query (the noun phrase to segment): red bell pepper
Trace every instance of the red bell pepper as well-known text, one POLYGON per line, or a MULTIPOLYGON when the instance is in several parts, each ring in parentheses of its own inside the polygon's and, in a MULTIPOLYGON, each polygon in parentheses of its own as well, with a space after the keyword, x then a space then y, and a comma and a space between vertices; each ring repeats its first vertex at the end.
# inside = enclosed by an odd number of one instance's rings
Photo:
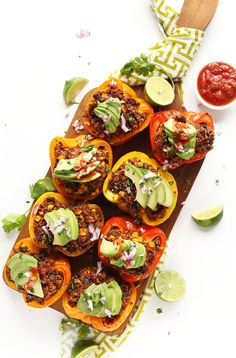
POLYGON ((171 118, 175 118, 178 116, 183 116, 186 120, 186 121, 194 126, 197 124, 203 123, 207 125, 208 128, 212 130, 214 138, 214 125, 212 117, 208 113, 198 112, 180 112, 176 110, 171 110, 165 111, 155 113, 152 117, 150 124, 150 139, 153 152, 154 156, 160 164, 167 164, 167 168, 172 170, 184 164, 189 164, 196 161, 200 160, 206 156, 208 149, 200 153, 196 153, 188 160, 180 159, 176 162, 171 163, 171 159, 169 160, 162 148, 157 145, 156 140, 156 136, 158 131, 161 124, 167 121, 171 118))
POLYGON ((106 265, 118 271, 122 279, 129 282, 133 282, 145 279, 152 274, 162 255, 166 245, 166 237, 163 231, 157 227, 152 227, 145 224, 137 226, 132 218, 128 217, 111 217, 105 224, 102 230, 100 238, 98 242, 98 255, 101 261, 106 265), (106 257, 102 254, 100 249, 103 239, 107 239, 118 245, 123 241, 121 240, 128 239, 134 242, 138 242, 144 245, 146 249, 146 259, 144 265, 137 268, 127 269, 123 267, 121 268, 111 264, 110 261, 113 257, 106 257), (115 235, 109 235, 109 231, 116 228, 120 231, 115 235))

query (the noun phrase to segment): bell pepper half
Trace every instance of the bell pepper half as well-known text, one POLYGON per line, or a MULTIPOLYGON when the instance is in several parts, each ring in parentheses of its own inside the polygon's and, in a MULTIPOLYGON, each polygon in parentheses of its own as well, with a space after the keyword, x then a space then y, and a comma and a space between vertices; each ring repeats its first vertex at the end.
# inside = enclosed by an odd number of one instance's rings
POLYGON ((213 120, 210 114, 201 112, 180 112, 176 110, 169 110, 155 113, 152 117, 150 124, 150 140, 154 156, 158 162, 166 166, 166 168, 172 170, 184 164, 189 164, 199 160, 205 157, 208 151, 212 149, 214 138, 214 125, 213 120), (184 146, 191 141, 185 137, 181 137, 184 133, 184 129, 185 123, 192 125, 196 129, 195 147, 192 156, 188 159, 183 159, 180 149, 184 153, 184 146), (169 143, 168 142, 168 137, 164 128, 164 123, 171 119, 172 117, 179 127, 174 133, 174 145, 169 143))
MULTIPOLYGON (((106 265, 118 271, 122 279, 129 282, 133 282, 145 279, 152 274, 161 257, 166 245, 166 237, 163 231, 157 227, 152 227, 145 224, 137 226, 132 218, 128 217, 111 217, 105 224, 102 230, 100 238, 98 242, 98 255, 101 261, 106 265), (133 241, 131 242, 141 244, 145 247, 145 260, 141 267, 133 268, 118 267, 112 263, 112 260, 122 258, 120 257, 125 257, 126 262, 135 261, 135 254, 139 255, 136 248, 132 256, 129 252, 124 252, 121 248, 126 239, 133 241), (105 239, 117 247, 118 254, 105 256, 101 251, 101 246, 105 239)), ((140 256, 144 256, 143 252, 140 256)))
POLYGON ((48 192, 39 197, 35 203, 31 211, 29 221, 29 230, 30 236, 36 245, 41 248, 52 248, 63 253, 64 255, 73 257, 81 255, 95 245, 96 241, 97 241, 101 230, 104 224, 104 217, 101 208, 95 204, 83 202, 79 202, 74 204, 71 204, 60 194, 52 192, 48 192), (64 245, 61 246, 53 243, 54 236, 48 227, 45 218, 45 213, 50 213, 61 208, 69 209, 74 213, 78 223, 78 238, 70 241, 64 245))
POLYGON ((86 135, 81 135, 74 138, 55 137, 51 142, 50 147, 50 156, 52 176, 57 191, 67 198, 78 200, 91 200, 97 197, 101 193, 104 180, 112 165, 113 156, 111 147, 106 141, 98 139, 88 141, 86 135))
POLYGON ((115 204, 123 211, 130 214, 132 216, 137 219, 138 218, 148 225, 152 226, 156 226, 162 223, 168 219, 172 213, 176 205, 178 193, 177 186, 173 176, 169 173, 162 170, 160 166, 156 161, 145 154, 145 153, 133 151, 126 154, 117 161, 108 175, 103 186, 103 192, 105 197, 111 202, 115 204), (141 169, 149 168, 162 178, 171 188, 173 199, 171 207, 166 207, 162 205, 158 205, 156 209, 152 210, 148 207, 144 208, 137 202, 135 196, 137 193, 135 188, 125 174, 125 166, 128 164, 133 164, 141 169))
POLYGON ((72 318, 79 320, 84 323, 89 325, 98 330, 104 332, 114 331, 120 327, 128 318, 136 302, 136 289, 133 283, 123 281, 119 277, 117 280, 121 288, 122 292, 122 306, 120 311, 117 315, 109 317, 101 317, 93 316, 81 311, 77 306, 80 296, 88 286, 92 283, 96 283, 96 284, 108 281, 114 280, 115 278, 107 274, 105 270, 100 271, 96 273, 97 268, 91 267, 86 267, 79 271, 78 275, 73 276, 70 284, 66 293, 64 294, 62 302, 66 315, 72 318), (72 293, 72 303, 71 301, 70 294, 72 293))
POLYGON ((144 100, 137 97, 135 91, 126 84, 116 79, 105 81, 105 82, 97 88, 93 90, 85 106, 83 114, 84 120, 84 124, 89 133, 96 137, 107 140, 111 145, 116 146, 125 143, 140 132, 144 130, 149 124, 153 111, 152 107, 144 100), (109 109, 110 101, 114 101, 115 113, 113 108, 109 109))
MULTIPOLYGON (((25 238, 17 241, 9 256, 7 261, 4 267, 3 276, 5 281, 7 285, 23 294, 24 301, 28 305, 35 308, 43 308, 51 305, 57 301, 65 292, 69 284, 71 277, 70 265, 68 261, 65 257, 58 255, 49 256, 46 252, 41 251, 35 244, 31 238, 25 238), (30 300, 28 294, 23 291, 25 290, 19 290, 11 279, 8 264, 9 259, 17 252, 21 252, 26 253, 30 255, 34 255, 36 258, 40 256, 41 261, 44 257, 52 267, 52 274, 56 273, 62 275, 63 279, 61 286, 54 289, 55 293, 51 295, 46 296, 43 300, 38 300, 36 296, 30 295, 30 300)), ((39 275, 42 280, 44 276, 47 276, 47 282, 42 282, 42 288, 44 291, 44 284, 46 288, 49 286, 54 287, 54 281, 50 282, 50 269, 43 268, 41 273, 39 269, 39 275)))

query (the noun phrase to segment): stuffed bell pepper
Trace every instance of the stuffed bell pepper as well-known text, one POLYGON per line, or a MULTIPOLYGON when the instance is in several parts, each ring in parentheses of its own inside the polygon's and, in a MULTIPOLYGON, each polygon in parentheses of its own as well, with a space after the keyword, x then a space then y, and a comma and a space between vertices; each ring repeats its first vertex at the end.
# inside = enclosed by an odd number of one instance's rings
POLYGON ((84 110, 83 116, 84 118, 84 124, 89 133, 98 138, 105 139, 112 145, 119 145, 126 142, 134 136, 145 129, 149 124, 153 110, 151 106, 142 99, 138 98, 134 90, 127 85, 118 80, 108 80, 99 87, 94 90, 89 98, 84 110))
POLYGON ((48 192, 44 194, 36 201, 30 214, 29 227, 30 235, 37 246, 44 248, 55 248, 55 250, 59 251, 68 256, 79 256, 91 248, 98 239, 104 223, 103 211, 97 205, 84 202, 78 202, 74 204, 69 204, 63 196, 57 193, 48 192))
POLYGON ((90 325, 96 329, 104 332, 113 331, 121 326, 129 316, 136 302, 136 290, 134 284, 126 282, 118 278, 113 277, 103 269, 96 267, 87 267, 80 270, 78 274, 73 276, 70 284, 66 292, 63 297, 63 307, 67 316, 77 319, 85 323, 90 325))
POLYGON ((166 166, 167 169, 174 169, 182 165, 197 161, 205 157, 208 152, 213 148, 214 136, 214 126, 212 118, 208 113, 181 112, 174 110, 158 112, 153 115, 150 124, 150 137, 153 153, 158 162, 166 166))
POLYGON ((102 191, 102 187, 106 176, 112 165, 112 151, 110 145, 105 141, 98 139, 90 141, 87 140, 87 136, 83 135, 74 138, 69 138, 57 137, 53 139, 50 145, 50 155, 52 175, 54 183, 58 191, 64 196, 72 199, 91 200, 98 196, 102 191))
POLYGON ((104 224, 98 244, 98 255, 101 261, 106 265, 118 271, 122 279, 129 282, 135 282, 147 278, 153 272, 161 257, 166 245, 166 237, 162 230, 157 227, 152 227, 145 224, 137 226, 132 218, 126 217, 113 217, 104 224))
POLYGON ((155 160, 150 158, 145 154, 141 152, 130 152, 120 158, 113 167, 104 183, 103 190, 104 195, 110 202, 114 203, 123 211, 128 213, 135 218, 138 218, 145 223, 152 226, 158 225, 165 221, 171 214, 175 208, 178 194, 175 180, 171 174, 163 171, 155 160))
POLYGON ((57 255, 48 254, 46 250, 40 250, 29 237, 17 242, 10 255, 4 268, 4 278, 6 283, 12 288, 17 290, 22 293, 25 301, 27 305, 37 308, 43 308, 53 304, 55 302, 65 293, 71 279, 71 274, 69 262, 64 257, 57 255))

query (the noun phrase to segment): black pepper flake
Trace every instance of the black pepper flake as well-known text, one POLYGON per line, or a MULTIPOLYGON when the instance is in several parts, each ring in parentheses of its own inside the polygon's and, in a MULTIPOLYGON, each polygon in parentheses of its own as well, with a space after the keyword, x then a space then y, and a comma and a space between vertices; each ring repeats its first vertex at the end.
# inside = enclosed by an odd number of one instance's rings
POLYGON ((163 312, 162 308, 157 308, 156 311, 158 314, 163 313, 163 312))

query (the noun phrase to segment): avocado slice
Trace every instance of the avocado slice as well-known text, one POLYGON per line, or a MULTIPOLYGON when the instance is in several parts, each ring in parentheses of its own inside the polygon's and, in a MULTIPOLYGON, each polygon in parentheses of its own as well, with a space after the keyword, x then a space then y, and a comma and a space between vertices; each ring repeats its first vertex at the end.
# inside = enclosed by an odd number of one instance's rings
POLYGON ((79 228, 78 221, 75 215, 72 211, 68 209, 60 208, 60 209, 49 212, 45 214, 44 219, 45 219, 50 230, 53 234, 54 238, 53 245, 65 246, 69 241, 73 240, 77 240, 79 233, 79 228), (61 222, 61 231, 59 232, 55 229, 55 225, 58 223, 59 227, 61 222), (63 217, 63 222, 62 220, 63 217))
POLYGON ((15 285, 18 286, 16 287, 23 286, 29 281, 30 273, 29 269, 27 266, 24 270, 23 268, 22 271, 16 276, 15 281, 15 285))
POLYGON ((134 165, 130 164, 126 164, 125 169, 125 174, 134 184, 136 188, 136 201, 144 208, 146 208, 148 201, 148 194, 146 190, 144 190, 145 182, 144 178, 143 180, 143 175, 141 170, 135 167, 134 165), (142 189, 143 187, 143 191, 142 189))
POLYGON ((19 262, 14 265, 10 271, 10 277, 12 281, 15 281, 16 277, 24 270, 24 273, 26 268, 29 272, 31 267, 37 267, 37 264, 32 264, 32 262, 24 261, 26 262, 19 262))
POLYGON ((162 183, 165 189, 165 193, 166 195, 164 204, 162 204, 163 206, 168 207, 172 207, 174 202, 174 194, 172 189, 169 183, 163 178, 163 182, 162 183))
POLYGON ((157 201, 158 199, 157 203, 164 206, 166 198, 166 192, 165 187, 163 183, 163 178, 162 181, 157 187, 157 201))
POLYGON ((28 292, 33 295, 38 297, 42 298, 44 297, 44 293, 42 287, 40 279, 38 279, 35 283, 35 284, 28 292))
POLYGON ((103 102, 98 103, 97 107, 94 110, 94 114, 95 112, 96 116, 102 119, 104 123, 105 129, 111 134, 116 132, 117 128, 120 124, 120 119, 121 107, 122 101, 121 101, 117 98, 112 98, 112 97, 103 102))
POLYGON ((119 286, 116 281, 112 281, 108 283, 108 284, 104 282, 99 285, 92 284, 81 294, 77 303, 77 307, 82 311, 92 316, 103 317, 109 316, 106 311, 107 309, 111 311, 111 315, 116 315, 120 311, 122 304, 122 292, 119 286), (87 301, 91 300, 90 305, 87 301))
POLYGON ((150 194, 149 195, 147 206, 154 211, 155 211, 158 203, 158 198, 157 187, 155 187, 154 180, 153 182, 152 178, 148 178, 150 179, 147 179, 147 186, 149 190, 151 190, 150 194))
POLYGON ((31 262, 32 264, 32 265, 33 267, 37 267, 37 262, 37 258, 36 260, 33 256, 23 253, 20 252, 13 255, 9 260, 7 264, 10 269, 11 270, 16 263, 23 262, 31 262), (36 265, 36 266, 33 266, 34 265, 36 265))
POLYGON ((114 256, 118 253, 119 249, 119 247, 112 242, 107 240, 103 239, 100 247, 100 251, 102 254, 103 255, 108 257, 113 256, 114 256))
POLYGON ((125 268, 129 269, 130 268, 134 269, 140 267, 144 265, 146 258, 146 249, 144 245, 140 243, 135 243, 136 251, 136 253, 134 257, 134 263, 131 265, 125 265, 125 268))

